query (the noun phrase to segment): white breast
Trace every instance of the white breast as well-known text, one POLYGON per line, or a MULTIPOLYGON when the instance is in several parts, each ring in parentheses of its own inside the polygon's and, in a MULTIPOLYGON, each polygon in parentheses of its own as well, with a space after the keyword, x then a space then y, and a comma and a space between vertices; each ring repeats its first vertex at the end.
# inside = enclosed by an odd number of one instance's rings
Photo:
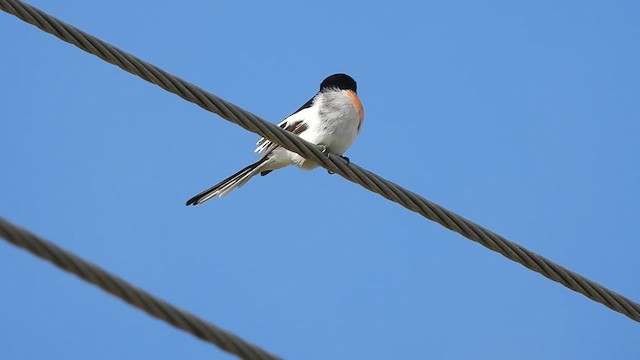
POLYGON ((358 133, 359 115, 350 96, 343 90, 319 93, 317 101, 317 111, 313 112, 317 115, 317 119, 312 120, 313 131, 303 133, 302 137, 311 142, 324 145, 331 153, 342 155, 353 143, 358 133))

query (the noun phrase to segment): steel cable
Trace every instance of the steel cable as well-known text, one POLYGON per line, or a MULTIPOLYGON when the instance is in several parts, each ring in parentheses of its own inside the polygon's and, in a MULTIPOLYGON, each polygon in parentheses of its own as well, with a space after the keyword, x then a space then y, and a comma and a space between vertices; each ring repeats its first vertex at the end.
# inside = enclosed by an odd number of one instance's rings
POLYGON ((0 217, 0 236, 11 243, 55 264, 59 267, 101 288, 109 293, 146 312, 151 315, 217 346, 223 350, 236 355, 243 359, 264 360, 274 360, 280 358, 265 351, 233 334, 219 328, 146 292, 109 273, 97 266, 88 262, 45 240, 5 220, 0 217))
POLYGON ((362 168, 352 162, 348 164, 338 156, 323 154, 319 147, 304 140, 200 88, 166 72, 49 15, 18 0, 0 0, 0 8, 41 29, 98 57, 169 91, 250 131, 255 133, 320 164, 324 167, 372 191, 452 230, 534 271, 612 309, 640 322, 640 305, 635 302, 510 241, 456 214, 362 168))

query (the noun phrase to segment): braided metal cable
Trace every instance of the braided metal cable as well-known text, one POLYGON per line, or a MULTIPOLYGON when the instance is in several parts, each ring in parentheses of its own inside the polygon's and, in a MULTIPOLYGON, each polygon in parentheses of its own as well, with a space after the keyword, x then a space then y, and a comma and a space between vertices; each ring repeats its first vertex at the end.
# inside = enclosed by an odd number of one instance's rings
POLYGON ((621 313, 640 323, 640 304, 635 302, 510 241, 428 200, 352 163, 348 164, 336 155, 324 155, 317 146, 306 141, 202 89, 168 73, 49 15, 18 0, 0 0, 0 8, 45 31, 131 73, 159 86, 221 117, 320 164, 324 167, 372 191, 452 230, 534 271, 616 311, 621 313))
POLYGON ((136 287, 96 266, 33 234, 28 231, 0 218, 0 236, 17 246, 23 248, 40 257, 53 263, 59 267, 78 276, 83 279, 122 299, 128 303, 146 312, 151 315, 217 346, 223 350, 236 355, 243 359, 262 360, 274 360, 280 358, 265 351, 233 334, 219 328, 183 310, 179 309, 160 299, 136 287))

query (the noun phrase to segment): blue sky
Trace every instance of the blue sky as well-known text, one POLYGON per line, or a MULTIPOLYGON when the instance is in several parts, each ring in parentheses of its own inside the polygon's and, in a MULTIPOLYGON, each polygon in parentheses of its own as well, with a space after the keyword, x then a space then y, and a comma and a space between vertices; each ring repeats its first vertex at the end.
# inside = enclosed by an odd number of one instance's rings
MULTIPOLYGON (((188 198, 253 161, 256 136, 2 12, 0 19, 2 89, 0 160, 0 216, 25 227, 162 298, 283 357, 292 359, 427 358, 447 359, 638 358, 639 324, 362 188, 321 169, 308 172, 292 168, 257 179, 227 196, 194 208, 183 205, 188 198)), ((30 2, 53 15, 275 123, 309 99, 325 75, 346 71, 356 79, 367 116, 361 135, 347 154, 351 160, 636 301, 640 300, 637 222, 640 176, 640 45, 639 3, 634 1, 444 2, 239 2, 189 1, 181 2, 30 2)), ((233 357, 148 315, 9 244, 0 241, 0 358, 141 359, 225 359, 233 357)))

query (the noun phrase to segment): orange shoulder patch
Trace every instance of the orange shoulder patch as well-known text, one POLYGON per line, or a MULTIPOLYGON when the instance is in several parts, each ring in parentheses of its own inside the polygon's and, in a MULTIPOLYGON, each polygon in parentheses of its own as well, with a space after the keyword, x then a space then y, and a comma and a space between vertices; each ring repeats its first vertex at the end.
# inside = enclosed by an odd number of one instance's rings
POLYGON ((364 110, 363 106, 356 93, 352 91, 348 91, 347 93, 348 93, 352 100, 354 106, 359 116, 359 122, 357 128, 358 132, 359 132, 363 123, 364 119, 364 110))

